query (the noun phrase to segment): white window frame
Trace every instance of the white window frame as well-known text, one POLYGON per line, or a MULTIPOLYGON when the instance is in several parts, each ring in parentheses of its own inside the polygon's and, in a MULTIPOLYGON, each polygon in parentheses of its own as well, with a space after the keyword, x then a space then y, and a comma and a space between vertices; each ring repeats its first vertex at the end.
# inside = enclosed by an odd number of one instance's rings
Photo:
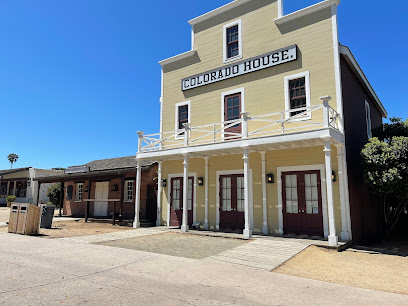
MULTIPOLYGON (((285 111, 287 111, 286 116, 285 115, 286 119, 290 119, 290 99, 289 82, 292 80, 304 77, 305 79, 306 101, 306 107, 310 107, 311 105, 310 82, 310 71, 307 71, 303 72, 287 76, 284 77, 284 81, 285 101, 285 111)), ((293 121, 299 121, 308 120, 312 119, 311 112, 306 112, 304 116, 304 117, 297 119, 293 119, 293 121)))
POLYGON ((371 112, 370 105, 367 100, 366 102, 365 100, 365 109, 366 119, 367 133, 368 139, 372 138, 372 131, 371 116, 371 112))
POLYGON ((124 197, 124 202, 128 202, 132 203, 134 198, 135 187, 134 180, 125 180, 124 197), (129 183, 132 183, 132 199, 129 199, 128 196, 128 189, 129 183))
MULTIPOLYGON (((179 117, 179 107, 183 106, 188 105, 188 123, 191 124, 191 101, 186 101, 182 102, 176 103, 175 108, 175 128, 176 132, 179 128, 178 129, 179 117)), ((175 139, 184 139, 184 136, 182 135, 177 136, 176 134, 175 139)))
POLYGON ((242 20, 240 19, 223 26, 223 63, 228 63, 242 58, 243 57, 242 46, 242 20), (238 39, 239 55, 234 57, 228 58, 227 45, 227 29, 234 26, 238 24, 238 39))
POLYGON ((83 187, 84 183, 76 183, 75 196, 75 202, 82 202, 83 196, 83 187), (81 189, 80 193, 79 190, 79 189, 81 189), (78 187, 82 186, 81 187, 81 188, 78 187))
MULTIPOLYGON (((225 110, 225 97, 231 95, 239 93, 241 94, 241 113, 245 112, 245 88, 243 87, 241 88, 239 88, 224 92, 221 93, 221 119, 222 127, 226 126, 225 125, 225 118, 224 114, 225 110)), ((221 134, 221 137, 224 141, 224 130, 221 134)))

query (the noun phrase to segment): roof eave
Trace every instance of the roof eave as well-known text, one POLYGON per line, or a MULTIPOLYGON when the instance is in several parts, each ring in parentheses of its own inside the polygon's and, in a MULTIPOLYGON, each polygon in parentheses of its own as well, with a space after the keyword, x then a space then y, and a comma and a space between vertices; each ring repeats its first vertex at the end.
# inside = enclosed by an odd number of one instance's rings
POLYGON ((348 47, 340 44, 339 49, 340 54, 344 55, 345 56, 347 61, 352 67, 371 95, 377 104, 384 118, 387 118, 388 114, 385 108, 372 87, 364 73, 353 55, 348 47))
POLYGON ((196 54, 198 52, 194 49, 177 55, 161 61, 159 61, 159 64, 162 66, 182 60, 192 56, 196 54))
POLYGON ((340 1, 341 0, 326 0, 316 4, 283 16, 274 20, 274 22, 278 25, 284 24, 285 23, 296 19, 310 14, 324 9, 332 6, 333 5, 339 5, 340 1))
POLYGON ((235 0, 225 5, 206 13, 188 21, 188 23, 192 26, 201 22, 209 19, 225 12, 241 5, 250 1, 252 0, 235 0))

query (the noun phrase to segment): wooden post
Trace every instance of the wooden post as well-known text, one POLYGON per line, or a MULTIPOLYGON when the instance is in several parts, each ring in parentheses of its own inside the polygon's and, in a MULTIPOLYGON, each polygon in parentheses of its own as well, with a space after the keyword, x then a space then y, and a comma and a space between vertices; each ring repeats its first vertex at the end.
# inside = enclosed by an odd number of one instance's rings
MULTIPOLYGON (((88 222, 89 213, 89 209, 90 201, 86 201, 85 219, 85 222, 88 222)), ((91 185, 92 187, 91 182, 93 181, 89 180, 88 181, 88 200, 92 199, 91 198, 91 185)))
POLYGON ((64 182, 61 182, 60 198, 59 207, 59 217, 63 216, 62 215, 61 209, 63 204, 64 198, 64 182))
POLYGON ((39 199, 40 191, 41 182, 37 181, 38 185, 37 190, 37 199, 36 204, 38 207, 39 203, 39 199))
POLYGON ((121 181, 121 187, 120 204, 120 212, 119 219, 121 225, 123 221, 123 204, 124 200, 125 184, 125 178, 126 177, 122 176, 121 181))
POLYGON ((114 200, 113 204, 113 208, 112 221, 112 225, 115 225, 115 217, 116 207, 116 203, 114 200))

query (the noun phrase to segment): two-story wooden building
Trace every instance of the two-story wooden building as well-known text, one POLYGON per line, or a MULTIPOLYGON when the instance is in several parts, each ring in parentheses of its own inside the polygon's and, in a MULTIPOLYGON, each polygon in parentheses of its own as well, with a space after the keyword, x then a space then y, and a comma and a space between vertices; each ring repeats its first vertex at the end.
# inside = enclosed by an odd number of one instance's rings
MULTIPOLYGON (((357 239, 374 231, 375 221, 368 191, 363 181, 359 153, 361 148, 371 136, 371 129, 381 124, 386 111, 348 48, 339 44, 337 20, 337 0, 327 0, 287 15, 283 15, 283 0, 237 0, 189 21, 191 28, 191 50, 160 62, 162 70, 161 118, 159 134, 146 135, 139 131, 138 171, 140 175, 142 160, 159 160, 158 225, 176 225, 185 233, 194 224, 208 230, 242 230, 244 237, 251 238, 252 232, 279 234, 295 234, 327 237, 330 244, 335 245, 341 240, 357 239)), ((140 181, 135 189, 138 194, 140 181)), ((139 226, 136 218, 134 226, 139 226)))

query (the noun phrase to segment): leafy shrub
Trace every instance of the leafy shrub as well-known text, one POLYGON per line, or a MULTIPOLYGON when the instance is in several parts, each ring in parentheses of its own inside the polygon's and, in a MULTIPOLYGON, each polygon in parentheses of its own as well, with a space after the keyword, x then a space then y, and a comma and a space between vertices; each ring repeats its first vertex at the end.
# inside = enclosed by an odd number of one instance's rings
POLYGON ((61 188, 61 184, 59 183, 57 183, 52 185, 48 188, 47 195, 49 197, 50 201, 52 204, 53 205, 59 206, 60 200, 61 188))
POLYGON ((16 196, 12 195, 9 195, 6 199, 7 202, 10 203, 15 201, 16 200, 16 196))

